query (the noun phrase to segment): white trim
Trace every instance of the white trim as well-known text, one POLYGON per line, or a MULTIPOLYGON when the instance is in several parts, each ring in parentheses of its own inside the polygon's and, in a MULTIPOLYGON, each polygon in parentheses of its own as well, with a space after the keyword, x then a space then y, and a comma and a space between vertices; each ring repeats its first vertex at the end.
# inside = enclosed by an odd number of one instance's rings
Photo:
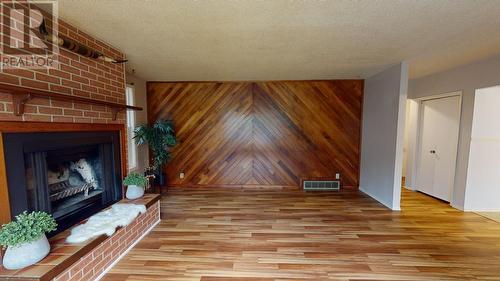
POLYGON ((471 137, 471 141, 475 141, 488 142, 496 142, 500 141, 500 137, 471 137))
POLYGON ((479 212, 483 212, 487 213, 488 212, 492 212, 497 213, 495 212, 500 212, 500 209, 470 209, 469 208, 462 210, 465 212, 475 212, 475 213, 479 212))
POLYGON ((416 98, 414 98, 414 100, 421 101, 431 100, 450 97, 456 96, 460 96, 461 99, 462 97, 462 90, 456 90, 458 91, 448 92, 446 93, 433 95, 416 98))
POLYGON ((108 273, 110 269, 114 267, 128 252, 150 232, 155 227, 161 222, 160 211, 160 201, 157 201, 158 207, 158 213, 159 213, 158 217, 158 221, 157 221, 149 228, 136 240, 114 261, 100 274, 96 277, 95 281, 97 281, 101 279, 108 273))
POLYGON ((414 180, 414 187, 411 188, 415 191, 419 191, 417 184, 419 175, 419 168, 421 159, 422 141, 421 142, 422 134, 423 111, 422 104, 423 102, 433 100, 452 97, 459 96, 459 113, 458 117, 459 121, 458 128, 457 141, 455 157, 455 167, 454 171, 452 188, 451 193, 450 200, 449 204, 453 207, 461 210, 463 208, 458 208, 453 204, 454 200, 454 193, 456 177, 457 166, 458 152, 458 146, 460 139, 461 128, 462 108, 463 92, 460 90, 451 92, 418 98, 415 99, 418 103, 417 132, 416 141, 415 163, 414 168, 415 173, 414 180))
POLYGON ((464 206, 456 205, 455 202, 451 202, 450 205, 450 206, 454 208, 462 211, 466 211, 464 208, 464 206))
POLYGON ((407 190, 412 191, 418 191, 412 187, 405 184, 403 187, 404 188, 407 190))
MULTIPOLYGON (((127 139, 127 167, 129 173, 135 171, 139 169, 138 148, 134 138, 133 140, 134 130, 137 125, 137 115, 134 110, 126 109, 126 117, 127 139)), ((136 95, 135 86, 127 84, 125 88, 126 104, 132 106, 136 105, 136 95)))

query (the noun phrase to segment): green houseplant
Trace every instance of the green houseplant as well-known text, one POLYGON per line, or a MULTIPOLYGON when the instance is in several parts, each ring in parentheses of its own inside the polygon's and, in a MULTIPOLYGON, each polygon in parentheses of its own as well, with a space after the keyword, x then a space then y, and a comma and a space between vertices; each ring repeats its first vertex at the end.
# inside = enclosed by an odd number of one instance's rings
POLYGON ((160 119, 150 126, 146 124, 137 127, 134 131, 134 137, 139 145, 147 144, 149 147, 153 155, 153 165, 154 171, 160 181, 160 185, 164 185, 164 177, 162 172, 162 168, 171 157, 170 149, 176 145, 177 141, 175 133, 174 124, 172 120, 160 119))
POLYGON ((136 199, 142 197, 144 194, 144 188, 147 186, 148 182, 147 178, 143 175, 138 173, 130 173, 124 178, 123 183, 123 184, 127 186, 126 197, 129 199, 136 199))
POLYGON ((56 230, 57 224, 52 216, 48 213, 35 211, 29 213, 26 211, 17 216, 15 221, 3 225, 0 231, 0 243, 6 251, 3 260, 3 266, 8 269, 19 269, 33 264, 43 259, 50 251, 50 245, 46 237, 45 233, 56 230))

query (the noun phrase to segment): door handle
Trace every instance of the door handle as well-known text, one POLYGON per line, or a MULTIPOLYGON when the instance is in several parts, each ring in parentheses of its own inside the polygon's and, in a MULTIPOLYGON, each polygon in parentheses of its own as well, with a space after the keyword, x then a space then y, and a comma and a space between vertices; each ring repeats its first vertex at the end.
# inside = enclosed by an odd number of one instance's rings
POLYGON ((431 155, 432 154, 436 154, 436 151, 434 150, 430 150, 431 155))

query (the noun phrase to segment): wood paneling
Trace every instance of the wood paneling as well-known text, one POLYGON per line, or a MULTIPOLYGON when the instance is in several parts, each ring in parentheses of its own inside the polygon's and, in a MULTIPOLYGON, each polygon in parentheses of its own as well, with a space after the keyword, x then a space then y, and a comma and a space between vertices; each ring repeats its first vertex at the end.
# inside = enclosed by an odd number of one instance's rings
POLYGON ((202 189, 176 188, 161 198, 162 222, 142 240, 105 276, 104 281, 160 280, 221 281, 309 281, 332 280, 341 281, 368 280, 447 281, 500 280, 500 224, 472 213, 461 212, 440 201, 421 194, 403 189, 402 196, 401 213, 392 211, 357 190, 345 189, 339 192, 304 192, 297 190, 206 188, 202 189))
MULTIPOLYGON (((120 131, 120 136, 121 157, 122 165, 122 175, 127 174, 126 132, 124 124, 111 124, 67 123, 45 122, 28 122, 6 121, 0 121, 0 224, 9 222, 11 217, 8 193, 8 186, 3 149, 3 133, 17 133, 40 132, 66 132, 89 131, 120 131)), ((124 195, 124 191, 122 187, 122 192, 124 195)))
POLYGON ((168 186, 298 186, 301 179, 314 178, 325 178, 334 179, 336 172, 340 172, 343 186, 357 186, 359 174, 360 121, 363 87, 363 80, 337 80, 331 81, 228 82, 148 82, 148 118, 150 123, 159 118, 172 118, 175 123, 180 144, 173 150, 173 158, 167 166, 168 186), (185 179, 179 179, 180 171, 185 172, 185 179))

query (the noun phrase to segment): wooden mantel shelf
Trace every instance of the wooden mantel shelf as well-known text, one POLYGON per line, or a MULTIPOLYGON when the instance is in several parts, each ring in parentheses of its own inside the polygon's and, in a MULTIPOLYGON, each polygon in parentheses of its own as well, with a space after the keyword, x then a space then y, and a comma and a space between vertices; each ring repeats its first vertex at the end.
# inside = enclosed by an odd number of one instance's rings
POLYGON ((118 112, 128 109, 141 111, 144 108, 135 106, 131 106, 124 104, 110 102, 75 96, 63 94, 29 88, 0 83, 0 91, 12 95, 14 111, 14 115, 19 116, 24 115, 24 106, 33 98, 49 98, 55 100, 96 105, 106 106, 111 108, 113 120, 116 120, 118 112))

